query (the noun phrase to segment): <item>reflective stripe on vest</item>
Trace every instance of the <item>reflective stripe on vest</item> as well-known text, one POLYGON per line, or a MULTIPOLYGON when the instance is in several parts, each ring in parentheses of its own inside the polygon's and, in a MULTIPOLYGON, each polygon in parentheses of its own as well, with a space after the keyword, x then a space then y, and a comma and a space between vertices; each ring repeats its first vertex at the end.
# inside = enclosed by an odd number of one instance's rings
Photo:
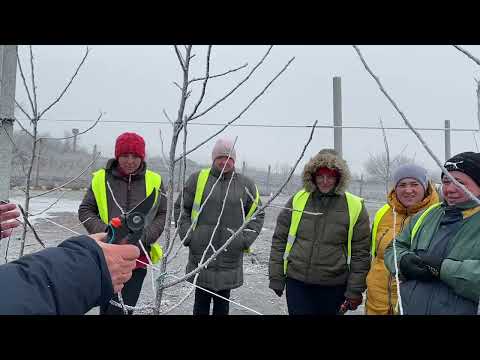
MULTIPOLYGON (((284 274, 287 274, 288 261, 288 257, 295 242, 299 224, 306 204, 311 193, 307 192, 304 188, 295 194, 292 203, 292 214, 287 243, 283 257, 284 263, 284 274)), ((351 256, 351 241, 353 237, 353 230, 362 209, 362 203, 363 199, 350 193, 346 192, 345 193, 349 215, 349 223, 347 243, 347 265, 350 270, 351 256)))
POLYGON ((419 229, 423 222, 425 218, 432 210, 441 205, 441 203, 437 203, 433 205, 432 205, 423 212, 417 220, 412 229, 410 239, 411 241, 411 243, 419 229))
MULTIPOLYGON (((108 207, 107 198, 106 173, 105 169, 101 169, 93 173, 92 186, 92 190, 94 195, 101 220, 106 224, 110 223, 109 222, 108 207)), ((145 174, 145 178, 146 196, 150 195, 155 187, 157 190, 155 201, 156 203, 162 180, 161 176, 153 171, 146 170, 145 174)))
MULTIPOLYGON (((193 230, 195 230, 196 224, 198 220, 198 214, 200 210, 202 197, 206 186, 211 168, 207 168, 201 170, 198 176, 194 200, 192 208, 191 216, 191 220, 193 224, 193 230)), ((259 198, 260 198, 258 189, 255 184, 256 194, 255 199, 248 212, 245 219, 250 219, 253 214, 257 208, 259 202, 259 198)))
POLYGON ((377 232, 378 226, 380 222, 384 215, 388 212, 390 208, 389 204, 386 204, 378 210, 375 215, 373 223, 371 239, 372 243, 371 244, 371 254, 372 260, 375 256, 376 252, 376 244, 377 232))

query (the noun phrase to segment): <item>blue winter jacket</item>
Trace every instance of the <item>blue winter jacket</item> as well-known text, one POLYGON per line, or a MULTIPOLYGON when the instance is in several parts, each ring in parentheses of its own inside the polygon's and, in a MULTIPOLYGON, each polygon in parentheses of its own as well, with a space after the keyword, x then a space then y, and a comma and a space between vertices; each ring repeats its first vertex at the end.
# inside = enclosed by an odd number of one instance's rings
POLYGON ((61 243, 58 247, 48 248, 30 255, 24 256, 20 259, 0 266, 0 314, 36 314, 45 315, 84 314, 92 308, 106 303, 113 297, 113 288, 110 276, 102 250, 92 238, 83 235, 70 238, 61 243))

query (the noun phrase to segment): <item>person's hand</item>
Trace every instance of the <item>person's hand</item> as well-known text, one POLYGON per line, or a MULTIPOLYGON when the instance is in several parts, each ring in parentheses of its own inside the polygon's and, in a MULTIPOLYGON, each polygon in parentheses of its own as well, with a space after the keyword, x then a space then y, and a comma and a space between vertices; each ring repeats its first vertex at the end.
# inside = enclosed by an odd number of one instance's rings
POLYGON ((360 297, 358 298, 346 298, 345 300, 340 307, 340 312, 343 313, 344 313, 350 310, 356 310, 361 303, 362 303, 363 299, 364 298, 360 297))
POLYGON ((273 289, 273 290, 278 297, 282 297, 283 293, 283 290, 279 290, 273 289))
POLYGON ((426 266, 426 267, 431 273, 434 277, 438 278, 440 274, 441 266, 443 259, 439 257, 430 255, 419 255, 419 256, 422 260, 426 266))
POLYGON ((11 203, 7 203, 5 204, 0 204, 0 228, 1 230, 0 235, 0 239, 10 236, 14 228, 18 227, 20 224, 18 220, 20 216, 20 212, 15 204, 11 203))
POLYGON ((426 263, 418 255, 410 253, 403 256, 400 262, 400 270, 405 278, 408 280, 416 280, 423 281, 427 282, 435 279, 435 277, 431 271, 427 267, 426 263))
POLYGON ((91 234, 90 237, 98 242, 96 243, 102 248, 112 281, 115 295, 123 288, 125 282, 126 282, 132 277, 132 271, 136 266, 136 260, 140 254, 138 247, 131 245, 122 245, 108 244, 103 241, 105 241, 106 233, 101 233, 97 234, 91 234))

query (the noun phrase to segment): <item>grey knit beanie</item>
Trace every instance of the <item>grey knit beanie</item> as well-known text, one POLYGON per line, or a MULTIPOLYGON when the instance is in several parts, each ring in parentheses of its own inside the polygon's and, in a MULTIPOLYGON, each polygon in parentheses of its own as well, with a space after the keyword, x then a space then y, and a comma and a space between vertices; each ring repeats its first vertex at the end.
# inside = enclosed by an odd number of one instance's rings
POLYGON ((396 187, 399 181, 405 178, 413 178, 419 181, 419 183, 423 186, 424 190, 427 190, 428 176, 426 169, 420 166, 413 164, 406 164, 400 166, 394 171, 393 175, 394 187, 396 187))

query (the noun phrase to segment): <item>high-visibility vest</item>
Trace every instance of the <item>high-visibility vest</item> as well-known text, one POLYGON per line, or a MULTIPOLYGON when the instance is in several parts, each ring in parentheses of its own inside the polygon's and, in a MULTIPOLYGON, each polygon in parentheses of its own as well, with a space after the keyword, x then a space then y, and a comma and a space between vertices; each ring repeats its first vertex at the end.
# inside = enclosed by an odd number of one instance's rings
POLYGON ((380 222, 384 215, 388 212, 390 208, 390 204, 386 204, 380 208, 376 213, 374 219, 372 228, 371 243, 371 254, 372 260, 375 256, 376 250, 376 244, 377 232, 378 226, 380 222))
MULTIPOLYGON (((107 198, 106 181, 106 173, 105 169, 101 169, 91 174, 93 175, 92 182, 92 190, 94 195, 101 220, 106 224, 108 224, 110 219, 109 219, 107 198)), ((146 170, 145 175, 145 180, 146 196, 148 197, 152 192, 155 187, 157 190, 155 198, 155 202, 157 201, 162 179, 159 174, 149 170, 146 170)), ((158 243, 153 243, 151 247, 150 255, 152 260, 156 260, 154 263, 158 262, 163 255, 163 251, 158 243)))
MULTIPOLYGON (((382 208, 379 209, 375 215, 372 230, 372 241, 371 252, 372 258, 375 257, 376 247, 376 242, 377 232, 378 226, 382 218, 385 214, 390 208, 389 204, 385 204, 382 208)), ((418 231, 425 218, 431 210, 441 205, 441 203, 436 203, 427 208, 417 220, 412 229, 410 239, 412 240, 418 231)))
MULTIPOLYGON (((191 213, 191 219, 193 226, 193 230, 195 230, 198 220, 201 203, 204 191, 207 183, 211 168, 205 168, 200 171, 197 180, 195 195, 191 213)), ((246 220, 250 219, 253 214, 257 208, 260 198, 258 189, 255 184, 256 194, 255 199, 252 204, 246 216, 246 220)), ((250 253, 250 248, 245 251, 250 253)))
MULTIPOLYGON (((306 191, 305 188, 296 193, 293 199, 292 204, 293 212, 292 210, 291 220, 286 247, 283 258, 284 262, 284 274, 286 274, 288 265, 288 258, 296 238, 296 236, 301 218, 308 199, 311 193, 306 191)), ((347 242, 347 265, 350 270, 351 256, 351 243, 353 236, 353 230, 356 223, 361 212, 362 208, 363 199, 346 191, 345 196, 347 201, 347 205, 349 214, 349 224, 347 242)))
POLYGON ((415 223, 412 229, 410 237, 410 241, 412 241, 417 233, 425 218, 431 211, 441 205, 440 201, 439 203, 433 204, 422 213, 415 223))

